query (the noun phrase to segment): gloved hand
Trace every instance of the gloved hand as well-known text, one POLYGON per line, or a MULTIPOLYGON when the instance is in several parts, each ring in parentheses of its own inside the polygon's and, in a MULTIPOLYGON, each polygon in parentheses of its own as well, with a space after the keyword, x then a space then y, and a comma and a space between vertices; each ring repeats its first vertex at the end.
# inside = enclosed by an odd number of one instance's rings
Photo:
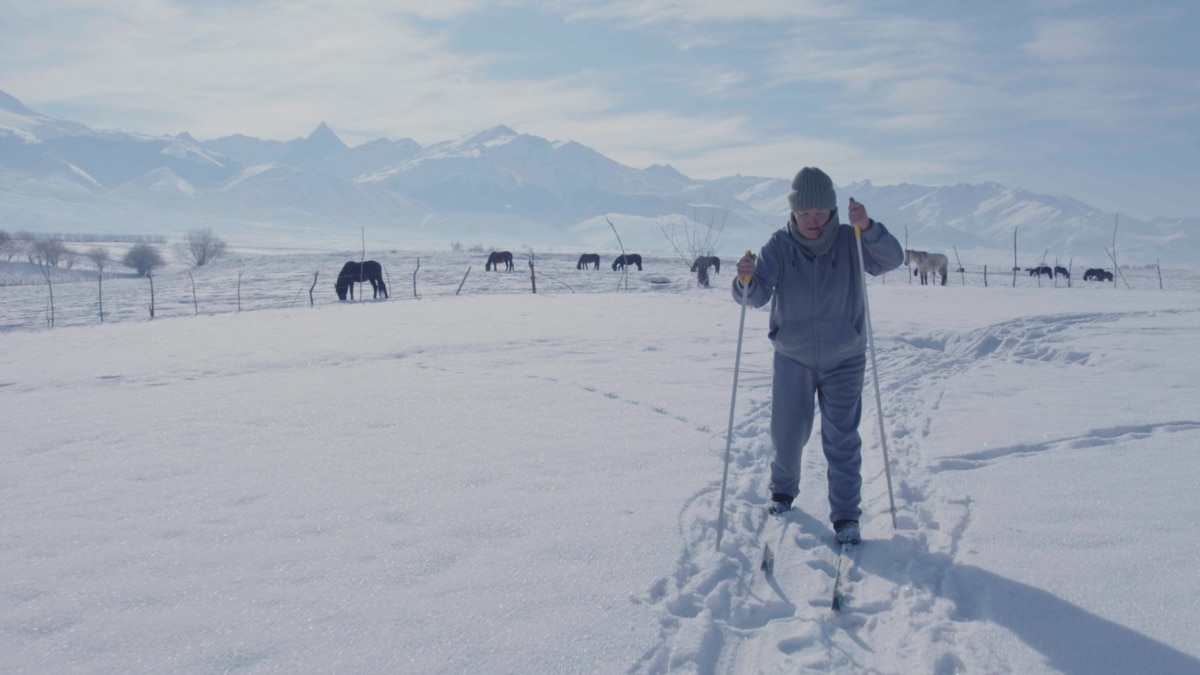
POLYGON ((736 268, 738 277, 744 281, 753 276, 755 267, 756 257, 752 254, 748 252, 738 260, 736 268))

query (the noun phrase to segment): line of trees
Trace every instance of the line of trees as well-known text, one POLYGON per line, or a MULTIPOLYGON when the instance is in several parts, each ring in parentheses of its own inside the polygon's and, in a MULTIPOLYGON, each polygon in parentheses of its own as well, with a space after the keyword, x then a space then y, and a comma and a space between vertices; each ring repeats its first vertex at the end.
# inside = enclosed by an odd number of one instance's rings
MULTIPOLYGON (((28 263, 35 264, 44 269, 63 267, 71 270, 81 255, 89 260, 102 272, 105 265, 111 258, 108 248, 97 246, 81 253, 68 246, 64 238, 19 232, 14 235, 0 229, 0 253, 9 263, 15 258, 24 257, 28 263)), ((183 243, 177 245, 175 251, 179 260, 189 265, 200 267, 217 260, 227 253, 227 244, 208 228, 186 232, 183 243)), ((165 264, 165 260, 153 240, 166 241, 161 237, 150 237, 135 235, 127 237, 108 237, 103 241, 135 242, 120 260, 121 264, 133 269, 140 276, 145 276, 165 264)))

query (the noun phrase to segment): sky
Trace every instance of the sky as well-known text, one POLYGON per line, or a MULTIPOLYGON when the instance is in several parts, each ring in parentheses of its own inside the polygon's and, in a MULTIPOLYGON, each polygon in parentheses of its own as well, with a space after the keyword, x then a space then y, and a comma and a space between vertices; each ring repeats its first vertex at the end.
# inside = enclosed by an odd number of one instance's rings
MULTIPOLYGON (((94 282, 55 284, 57 325, 0 330, 0 656, 0 672, 179 673, 795 673, 1194 673, 1200 671, 1198 502, 1200 423, 1194 397, 1200 355, 1182 346, 1200 340, 1200 274, 1170 271, 1160 291, 1151 270, 1128 270, 1130 285, 957 283, 921 287, 895 272, 869 285, 881 407, 868 389, 864 411, 864 542, 854 554, 841 613, 830 611, 834 564, 822 455, 807 448, 796 512, 767 523, 771 351, 766 310, 739 310, 725 269, 705 291, 679 261, 650 257, 643 272, 577 271, 568 256, 539 256, 536 295, 523 259, 514 273, 463 273, 476 254, 405 250, 380 256, 392 285, 390 300, 339 303, 323 282, 312 306, 296 297, 333 255, 235 252, 197 271, 169 267, 156 276, 158 315, 146 319, 146 279, 111 278, 103 284, 110 320, 98 324, 94 282), (897 511, 892 525, 881 439, 886 439, 897 511), (725 466, 729 470, 720 548, 716 536, 725 466), (776 552, 773 576, 759 570, 767 541, 776 552), (248 309, 235 313, 232 290, 237 283, 248 309)), ((46 312, 46 287, 0 286, 2 321, 46 312)))
POLYGON ((307 135, 323 120, 350 146, 378 138, 411 138, 424 146, 501 124, 550 140, 575 140, 631 167, 669 164, 695 179, 739 174, 788 179, 803 165, 822 166, 840 186, 857 181, 938 185, 992 181, 1041 193, 1073 196, 1099 208, 1146 218, 1200 216, 1200 46, 1200 5, 1173 0, 1139 2, 1043 0, 997 3, 792 0, 475 1, 373 0, 266 2, 3 0, 0 4, 0 88, 37 111, 97 127, 210 139, 239 133, 279 141, 307 135))

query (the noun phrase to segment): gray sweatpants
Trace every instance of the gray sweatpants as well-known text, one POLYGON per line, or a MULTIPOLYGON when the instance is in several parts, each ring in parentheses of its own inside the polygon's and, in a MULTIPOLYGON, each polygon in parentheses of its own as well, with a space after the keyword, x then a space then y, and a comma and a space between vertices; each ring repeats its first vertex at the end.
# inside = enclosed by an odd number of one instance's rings
POLYGON ((772 397, 771 434, 775 449, 775 458, 771 465, 771 491, 795 496, 799 489, 802 451, 811 434, 815 416, 814 403, 819 402, 822 425, 821 440, 828 467, 828 495, 831 511, 830 522, 846 519, 857 520, 861 517, 861 438, 858 431, 862 410, 861 399, 866 361, 865 354, 852 358, 827 371, 817 372, 775 352, 772 397))

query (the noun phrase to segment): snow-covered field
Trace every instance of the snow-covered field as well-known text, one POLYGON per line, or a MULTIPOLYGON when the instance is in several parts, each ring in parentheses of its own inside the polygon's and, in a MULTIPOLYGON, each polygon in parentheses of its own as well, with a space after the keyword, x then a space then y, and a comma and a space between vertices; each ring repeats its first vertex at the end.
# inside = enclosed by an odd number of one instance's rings
MULTIPOLYGON (((1053 673, 1200 673, 1200 541, 1192 524, 1200 520, 1200 415, 1195 391, 1200 377, 1200 272, 1169 269, 1128 269, 1125 283, 1063 286, 1010 274, 921 288, 897 272, 870 286, 883 413, 899 526, 892 529, 873 391, 866 396, 864 534, 842 613, 829 610, 833 559, 821 453, 810 445, 797 511, 787 518, 773 578, 759 572, 767 486, 770 356, 765 311, 747 311, 731 452, 725 535, 717 552, 715 538, 740 311, 729 294, 730 268, 703 291, 680 261, 656 257, 619 288, 606 253, 600 272, 575 271, 575 253, 537 254, 537 295, 522 250, 513 273, 484 273, 482 254, 427 251, 376 253, 391 278, 392 300, 338 304, 330 287, 338 267, 356 254, 238 254, 192 274, 171 267, 155 278, 156 319, 149 321, 146 279, 105 279, 106 321, 99 325, 95 281, 55 283, 55 328, 48 330, 48 288, 40 284, 0 286, 0 504, 0 673, 438 672, 517 673, 1053 673)), ((7 280, 37 276, 3 264, 7 280)))

